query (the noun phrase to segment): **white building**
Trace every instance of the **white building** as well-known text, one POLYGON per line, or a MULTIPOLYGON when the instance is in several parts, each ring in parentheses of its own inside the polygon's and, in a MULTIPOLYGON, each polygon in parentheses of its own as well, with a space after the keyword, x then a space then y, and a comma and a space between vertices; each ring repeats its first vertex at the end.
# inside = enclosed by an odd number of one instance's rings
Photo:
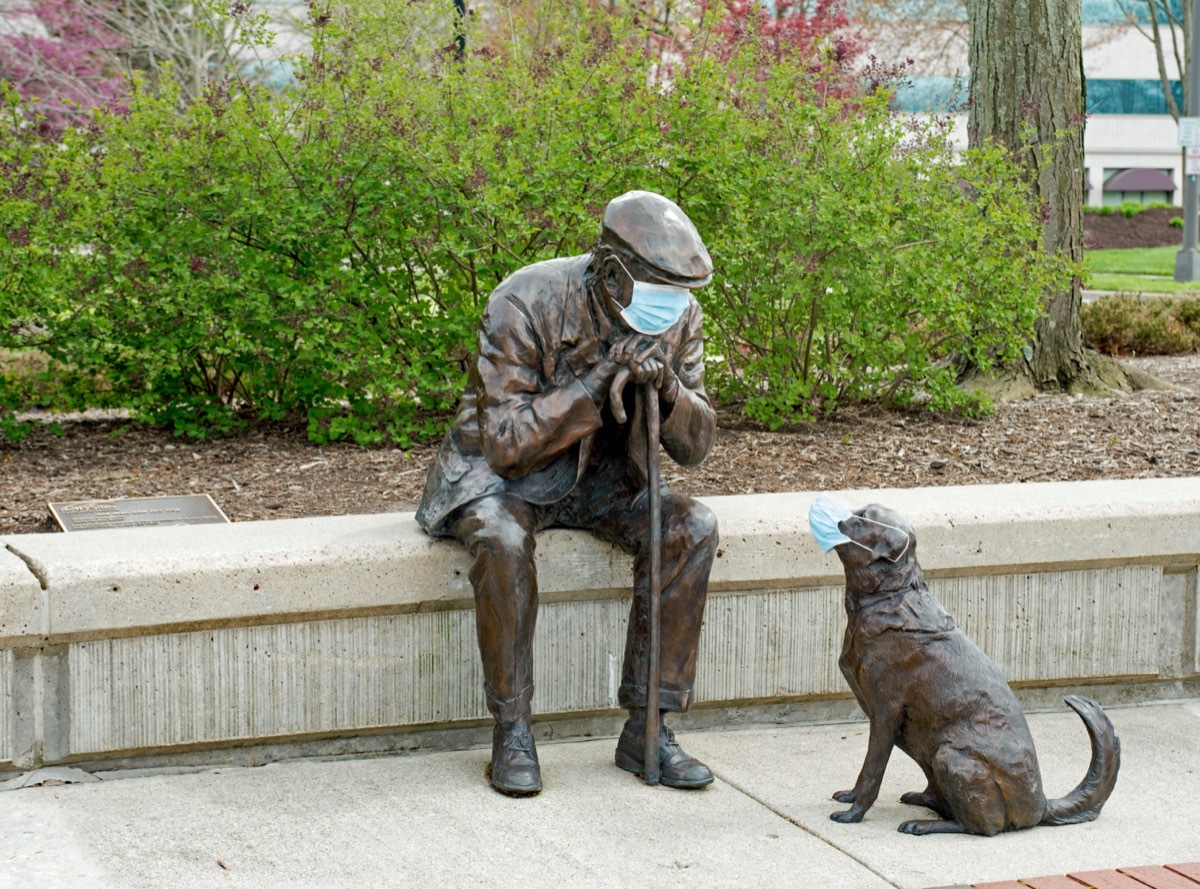
MULTIPOLYGON (((1178 126, 1169 111, 1161 84, 1154 44, 1128 19, 1124 9, 1145 10, 1145 0, 1082 0, 1087 119, 1085 127, 1086 203, 1094 206, 1119 204, 1126 199, 1139 202, 1162 201, 1182 203, 1182 155, 1178 143, 1178 126)), ((965 99, 967 79, 967 47, 964 28, 946 26, 944 41, 930 41, 928 30, 913 69, 912 84, 897 93, 897 110, 952 112, 965 99)), ((1165 54, 1167 73, 1179 97, 1180 75, 1169 45, 1165 54)), ((965 112, 955 114, 955 139, 961 145, 967 142, 965 112)), ((896 41, 881 41, 889 53, 897 52, 896 41)))

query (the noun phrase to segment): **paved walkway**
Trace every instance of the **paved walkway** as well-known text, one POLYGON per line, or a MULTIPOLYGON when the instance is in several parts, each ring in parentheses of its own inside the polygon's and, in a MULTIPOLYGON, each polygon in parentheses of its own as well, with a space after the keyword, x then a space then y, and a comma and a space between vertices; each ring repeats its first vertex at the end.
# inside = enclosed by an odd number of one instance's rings
MULTIPOLYGON (((823 889, 922 889, 1058 875, 1200 861, 1200 701, 1111 709, 1123 745, 1123 766, 1114 795, 1096 823, 1038 829, 992 837, 899 835, 895 826, 919 812, 896 802, 901 792, 922 787, 920 772, 903 753, 894 755, 880 800, 859 825, 830 822, 831 792, 853 784, 866 746, 866 723, 690 732, 682 738, 685 748, 710 763, 719 780, 699 793, 647 787, 612 765, 613 739, 540 744, 545 792, 533 799, 513 800, 494 793, 484 781, 485 750, 334 761, 300 761, 261 767, 128 777, 110 773, 91 783, 33 787, 0 792, 0 886, 27 889, 187 889, 191 887, 577 887, 819 887, 823 889)), ((1048 794, 1063 795, 1083 777, 1090 752, 1080 720, 1063 705, 1062 711, 1030 715, 1048 794)))

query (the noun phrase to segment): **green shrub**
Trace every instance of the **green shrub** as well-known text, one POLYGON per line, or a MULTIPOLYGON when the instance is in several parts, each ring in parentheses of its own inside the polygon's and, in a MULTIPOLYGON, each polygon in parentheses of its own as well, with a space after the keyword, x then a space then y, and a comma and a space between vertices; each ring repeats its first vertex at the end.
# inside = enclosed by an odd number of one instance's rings
POLYGON ((1182 228, 1184 224, 1183 218, 1179 217, 1173 217, 1168 220, 1169 226, 1175 228, 1182 228))
MULTIPOLYGON (((443 4, 359 5, 335 13, 314 6, 314 44, 295 93, 279 94, 217 83, 182 113, 166 77, 163 93, 136 87, 125 110, 98 114, 94 127, 66 134, 62 146, 39 146, 10 126, 4 151, 30 183, 0 185, 0 225, 19 234, 0 239, 20 286, 2 292, 12 318, 26 318, 0 346, 41 349, 84 381, 108 381, 113 398, 192 437, 222 432, 248 411, 268 417, 301 414, 315 440, 408 441, 439 432, 464 383, 478 314, 494 285, 523 264, 590 249, 606 201, 633 187, 656 190, 683 205, 705 238, 716 264, 716 281, 698 295, 705 304, 717 395, 744 400, 747 415, 773 426, 860 399, 978 409, 958 388, 946 356, 959 355, 985 368, 1015 355, 1029 335, 1042 293, 1071 271, 1038 250, 1038 217, 1018 170, 999 148, 967 151, 957 162, 944 126, 917 126, 889 114, 887 92, 851 99, 827 97, 823 70, 811 58, 763 56, 749 38, 725 61, 696 54, 670 72, 670 88, 655 78, 645 30, 629 13, 595 12, 580 0, 546 7, 555 27, 522 33, 492 52, 448 55, 443 4)), ((700 46, 716 20, 710 17, 693 35, 700 46)))
POLYGON ((1082 306, 1082 321, 1085 345, 1108 355, 1168 355, 1200 351, 1200 300, 1188 298, 1141 297, 1123 294, 1106 297, 1082 306))

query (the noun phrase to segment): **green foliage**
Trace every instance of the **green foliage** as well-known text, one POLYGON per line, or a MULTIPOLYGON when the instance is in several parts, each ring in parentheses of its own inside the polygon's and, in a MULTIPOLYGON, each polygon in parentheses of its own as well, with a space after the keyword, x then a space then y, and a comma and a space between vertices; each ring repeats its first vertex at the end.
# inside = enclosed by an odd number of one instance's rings
MULTIPOLYGON (((715 390, 745 401, 747 415, 770 425, 831 411, 848 399, 925 400, 934 408, 978 409, 954 384, 951 354, 985 367, 1012 357, 1028 337, 1041 295, 1069 270, 1037 249, 1038 215, 1013 163, 995 148, 953 157, 944 129, 909 125, 889 115, 885 93, 849 100, 826 97, 819 64, 785 54, 767 64, 750 38, 724 63, 697 51, 661 83, 645 33, 631 16, 592 11, 580 0, 553 5, 552 27, 513 31, 492 50, 454 58, 444 3, 356 4, 349 11, 311 7, 314 44, 293 94, 218 83, 182 111, 167 77, 159 91, 136 87, 125 111, 99 113, 93 126, 46 146, 15 124, 1 130, 0 235, 0 349, 40 348, 75 380, 67 394, 119 401, 194 438, 226 431, 248 414, 304 417, 313 439, 407 442, 439 433, 464 383, 478 314, 493 287, 521 265, 590 249, 605 202, 633 187, 659 191, 682 204, 706 239, 718 269, 713 286, 699 293, 708 317, 715 390)), ((699 48, 715 23, 711 18, 692 35, 699 48)))
POLYGON ((1109 216, 1118 213, 1128 218, 1149 209, 1180 209, 1174 205, 1167 202, 1159 201, 1142 202, 1126 201, 1114 207, 1110 205, 1102 206, 1085 206, 1082 212, 1105 216, 1109 216))
MULTIPOLYGON (((723 395, 744 395, 748 416, 770 426, 831 411, 846 400, 878 399, 900 405, 923 397, 932 409, 979 409, 972 396, 956 388, 952 354, 985 369, 1014 358, 1032 326, 1042 296, 1066 270, 1036 249, 1040 226, 1026 186, 1007 154, 995 148, 966 152, 956 164, 942 125, 919 126, 888 114, 886 93, 847 101, 820 101, 820 81, 804 70, 779 65, 755 85, 754 101, 729 102, 723 90, 730 76, 723 70, 694 71, 676 114, 713 120, 712 128, 685 127, 694 155, 673 159, 669 167, 688 188, 681 201, 707 238, 720 274, 705 302, 714 347, 724 359, 717 382, 723 395)), ((730 62, 735 80, 748 59, 736 57, 730 62)))
POLYGON ((1200 299, 1148 297, 1122 294, 1103 298, 1082 306, 1082 321, 1085 344, 1089 347, 1109 355, 1168 355, 1200 351, 1200 299))
POLYGON ((1183 228, 1184 223, 1182 217, 1173 217, 1168 220, 1169 226, 1175 228, 1183 228))

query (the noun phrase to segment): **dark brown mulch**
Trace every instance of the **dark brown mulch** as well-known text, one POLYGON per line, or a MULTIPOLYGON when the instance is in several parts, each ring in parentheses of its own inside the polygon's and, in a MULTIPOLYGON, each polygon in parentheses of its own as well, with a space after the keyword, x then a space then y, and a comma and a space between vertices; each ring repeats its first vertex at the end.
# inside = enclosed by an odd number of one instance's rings
MULTIPOLYGON (((1200 354, 1180 357, 1137 359, 1131 362, 1187 391, 1137 391, 1111 400, 1048 395, 1000 406, 995 415, 977 421, 915 412, 889 412, 870 407, 851 407, 830 420, 772 433, 746 427, 733 416, 724 416, 715 449, 704 463, 690 471, 664 461, 665 476, 677 490, 697 496, 807 490, 955 485, 1010 482, 1190 476, 1200 474, 1200 354)), ((406 453, 389 449, 367 450, 350 445, 317 446, 306 441, 300 429, 263 425, 220 441, 187 443, 161 429, 113 419, 64 421, 61 436, 41 425, 22 444, 0 443, 0 535, 54 530, 45 502, 208 492, 233 521, 412 510, 420 495, 437 443, 421 445, 406 453)))
POLYGON ((1170 246, 1182 244, 1182 228, 1172 228, 1169 223, 1170 218, 1182 218, 1182 208, 1164 209, 1147 209, 1130 217, 1125 217, 1118 213, 1107 216, 1091 213, 1084 213, 1084 249, 1099 249, 1170 246))

